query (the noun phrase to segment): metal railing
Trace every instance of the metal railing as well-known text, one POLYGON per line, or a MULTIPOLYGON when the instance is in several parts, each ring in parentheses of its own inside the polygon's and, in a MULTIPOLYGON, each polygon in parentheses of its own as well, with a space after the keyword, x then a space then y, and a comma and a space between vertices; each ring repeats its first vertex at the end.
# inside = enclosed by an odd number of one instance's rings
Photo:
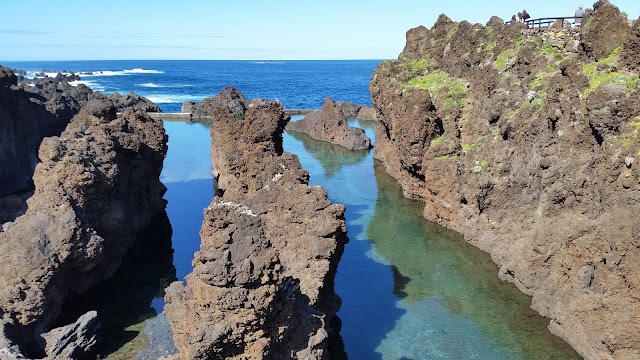
MULTIPOLYGON (((560 20, 562 28, 565 22, 570 24, 583 17, 577 17, 571 16, 569 17, 552 17, 544 18, 530 19, 524 22, 524 23, 529 29, 533 29, 546 28, 550 27, 555 21, 560 20)), ((508 24, 515 22, 513 21, 509 21, 505 23, 508 24)))

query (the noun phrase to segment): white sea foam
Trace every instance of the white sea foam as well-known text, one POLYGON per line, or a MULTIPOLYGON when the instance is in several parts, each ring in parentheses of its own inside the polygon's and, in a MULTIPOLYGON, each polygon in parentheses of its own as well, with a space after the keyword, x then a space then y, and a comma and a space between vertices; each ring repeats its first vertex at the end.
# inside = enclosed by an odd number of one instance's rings
POLYGON ((165 71, 153 70, 144 69, 138 68, 134 68, 136 69, 127 70, 123 70, 124 73, 132 73, 151 74, 163 74, 164 72, 165 71))
POLYGON ((146 98, 155 103, 161 103, 165 104, 170 103, 182 103, 189 100, 200 101, 204 97, 199 97, 188 95, 178 95, 164 94, 162 95, 157 95, 145 96, 146 98))
POLYGON ((286 64, 286 62, 282 61, 254 61, 249 63, 256 64, 286 64))
POLYGON ((114 71, 110 70, 100 71, 82 72, 78 73, 81 77, 86 76, 125 76, 137 74, 163 74, 163 71, 146 69, 136 68, 134 69, 127 69, 119 71, 114 71))
POLYGON ((73 86, 78 86, 79 84, 83 84, 85 85, 94 91, 98 91, 103 92, 105 91, 105 88, 94 81, 84 80, 80 80, 76 81, 72 81, 68 83, 73 86))
POLYGON ((167 87, 165 86, 159 85, 151 82, 149 83, 147 83, 137 84, 142 87, 154 88, 167 87))
POLYGON ((44 74, 49 77, 54 78, 59 74, 59 73, 63 75, 68 76, 72 75, 72 73, 64 72, 45 72, 44 74))

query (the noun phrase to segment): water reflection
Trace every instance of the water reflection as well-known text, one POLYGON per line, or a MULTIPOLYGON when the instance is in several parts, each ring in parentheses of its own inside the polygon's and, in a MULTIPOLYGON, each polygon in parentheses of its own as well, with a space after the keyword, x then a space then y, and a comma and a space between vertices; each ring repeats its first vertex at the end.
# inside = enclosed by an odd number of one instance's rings
POLYGON ((301 142, 305 150, 311 154, 322 165, 325 176, 329 178, 333 177, 342 167, 360 163, 368 156, 368 151, 353 151, 341 146, 321 141, 316 140, 304 134, 296 132, 289 132, 290 136, 301 142))
POLYGON ((499 270, 487 254, 464 242, 461 235, 424 220, 422 216, 423 204, 404 198, 401 190, 396 181, 386 173, 382 164, 376 161, 374 165, 376 181, 378 185, 378 198, 374 215, 367 231, 375 249, 392 267, 394 275, 394 293, 402 297, 397 306, 407 309, 407 317, 397 322, 395 328, 380 345, 379 351, 395 354, 404 354, 442 358, 523 359, 564 359, 579 358, 568 345, 549 333, 547 329, 548 319, 533 314, 528 308, 530 299, 511 284, 499 280, 496 275, 499 270), (428 336, 424 334, 425 327, 429 329, 428 336), (419 338, 421 343, 411 342, 419 338))
MULTIPOLYGON (((329 143, 315 142, 311 147, 307 138, 284 134, 285 149, 298 155, 303 166, 309 171, 311 184, 325 187, 332 201, 347 204, 346 218, 350 241, 346 247, 336 278, 336 290, 344 301, 338 314, 342 322, 340 347, 331 355, 342 360, 346 354, 353 359, 570 359, 579 357, 569 346, 547 331, 548 320, 533 314, 528 305, 530 300, 511 284, 500 281, 497 277, 497 268, 488 255, 463 241, 461 235, 426 221, 422 215, 423 204, 404 198, 400 186, 368 152, 361 161, 353 161, 353 154, 333 155, 329 143), (334 155, 340 158, 329 160, 334 155)), ((365 122, 367 134, 373 133, 375 122, 365 122)), ((363 127, 363 122, 351 120, 350 125, 363 127)))

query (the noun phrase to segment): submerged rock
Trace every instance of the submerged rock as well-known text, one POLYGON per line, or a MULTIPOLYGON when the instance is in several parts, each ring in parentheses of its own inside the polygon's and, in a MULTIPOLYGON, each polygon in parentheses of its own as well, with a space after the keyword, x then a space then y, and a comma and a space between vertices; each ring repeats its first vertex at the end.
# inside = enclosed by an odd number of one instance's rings
POLYGON ((630 28, 614 6, 600 0, 591 16, 583 20, 581 31, 553 29, 524 33, 520 24, 506 25, 495 17, 485 26, 464 21, 457 23, 442 15, 431 29, 420 27, 407 31, 407 43, 398 60, 379 64, 370 83, 371 100, 381 118, 376 137, 375 157, 383 161, 387 172, 401 183, 405 196, 425 202, 424 217, 464 233, 469 242, 490 253, 500 268, 500 277, 517 285, 521 291, 532 296, 532 308, 550 319, 550 331, 566 340, 578 353, 588 359, 631 359, 640 357, 640 300, 640 234, 640 172, 627 160, 639 154, 640 90, 638 86, 637 62, 630 55, 637 46, 637 27, 630 28), (580 41, 580 53, 567 52, 561 39, 580 41))
POLYGON ((347 124, 347 120, 341 109, 336 104, 332 99, 327 98, 324 103, 322 109, 314 111, 308 114, 301 120, 289 123, 286 128, 289 131, 297 131, 308 135, 314 139, 328 142, 339 145, 351 150, 367 150, 371 148, 371 142, 362 129, 352 127, 347 124))
POLYGON ((333 284, 337 266, 347 240, 343 205, 332 204, 322 187, 308 187, 308 173, 302 169, 296 156, 282 151, 282 133, 288 119, 281 104, 262 100, 245 103, 244 117, 237 117, 233 110, 235 104, 217 100, 218 107, 213 108, 212 141, 213 166, 219 194, 205 211, 205 218, 201 232, 202 245, 193 262, 194 270, 187 278, 187 283, 175 282, 167 289, 165 313, 173 328, 175 343, 182 359, 281 359, 289 358, 328 359, 329 324, 341 304, 334 291, 333 284))
POLYGON ((49 137, 42 142, 38 154, 41 161, 36 167, 34 175, 35 192, 28 200, 28 211, 5 226, 5 231, 0 233, 0 308, 2 329, 5 336, 0 336, 0 346, 13 347, 27 343, 50 328, 67 298, 84 292, 91 286, 113 274, 141 229, 166 206, 162 197, 166 189, 159 180, 162 164, 167 148, 167 138, 160 120, 150 119, 145 113, 128 110, 116 117, 116 108, 109 102, 92 101, 88 103, 73 119, 59 137, 49 137))

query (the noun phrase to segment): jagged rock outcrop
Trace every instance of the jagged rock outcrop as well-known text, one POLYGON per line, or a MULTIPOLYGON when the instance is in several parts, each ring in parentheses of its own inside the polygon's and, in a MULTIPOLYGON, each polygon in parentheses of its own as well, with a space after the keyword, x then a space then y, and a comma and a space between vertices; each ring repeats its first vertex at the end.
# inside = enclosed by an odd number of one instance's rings
POLYGON ((370 106, 362 106, 358 112, 356 116, 357 119, 363 120, 378 121, 376 109, 370 106))
POLYGON ((92 92, 86 85, 71 86, 66 81, 57 81, 48 77, 31 86, 24 84, 17 84, 17 78, 11 70, 0 66, 0 198, 6 195, 24 191, 33 187, 32 178, 35 167, 38 162, 37 153, 39 145, 44 137, 57 136, 63 131, 71 119, 91 99, 108 99, 114 101, 120 112, 127 107, 132 107, 138 110, 159 111, 149 100, 134 94, 124 96, 117 94, 106 95, 92 92))
POLYGON ((344 116, 348 118, 355 118, 360 110, 364 105, 347 102, 343 101, 339 101, 335 103, 337 107, 341 110, 344 116))
POLYGON ((420 27, 407 31, 407 45, 397 61, 385 61, 378 66, 369 85, 380 123, 376 138, 375 157, 383 161, 387 171, 399 181, 406 196, 425 202, 424 217, 462 232, 469 242, 491 253, 494 261, 500 265, 500 277, 514 283, 532 298, 532 308, 551 319, 549 329, 565 340, 587 359, 636 359, 640 357, 640 236, 640 168, 635 160, 640 153, 640 78, 631 56, 636 40, 615 7, 600 0, 590 18, 582 22, 580 53, 565 51, 566 44, 545 42, 545 34, 527 32, 521 24, 505 25, 499 18, 492 18, 487 25, 454 22, 442 15, 431 29, 420 27))
POLYGON ((128 109, 132 109, 136 111, 151 112, 162 112, 162 110, 154 103, 148 99, 133 92, 126 95, 122 95, 118 93, 114 93, 106 95, 98 92, 94 92, 91 98, 93 100, 111 100, 119 113, 128 109))
POLYGON ((193 262, 194 270, 187 278, 187 283, 175 282, 167 289, 165 313, 173 329, 175 343, 182 359, 328 359, 327 341, 330 323, 340 305, 340 298, 334 293, 333 282, 338 262, 347 241, 343 205, 332 204, 321 186, 308 187, 308 173, 302 169, 296 156, 282 150, 282 133, 288 119, 281 104, 262 100, 243 103, 246 110, 243 117, 236 117, 234 102, 226 102, 224 92, 215 101, 218 105, 213 109, 212 140, 213 165, 218 187, 217 195, 206 210, 201 235, 202 245, 193 262))
POLYGON ((97 342, 100 326, 96 311, 90 311, 80 317, 75 323, 54 329, 46 333, 41 335, 41 346, 45 351, 47 359, 80 359, 89 358, 92 354, 95 346, 97 342))
POLYGON ((308 114, 301 120, 289 123, 285 128, 289 131, 297 131, 308 135, 314 139, 328 142, 339 145, 351 150, 367 150, 371 148, 371 141, 362 129, 352 127, 348 125, 346 117, 339 106, 331 99, 327 98, 324 102, 322 109, 314 111, 308 114))
POLYGON ((207 98, 198 103, 192 101, 188 101, 183 104, 181 111, 185 113, 190 113, 194 116, 212 116, 221 109, 226 109, 238 118, 242 117, 246 109, 247 99, 235 88, 227 86, 215 97, 207 98))
POLYGON ((117 117, 116 108, 109 102, 93 101, 86 104, 72 120, 59 137, 48 137, 41 144, 38 154, 41 161, 36 167, 34 175, 35 193, 27 200, 28 210, 13 221, 4 224, 0 237, 0 307, 1 321, 0 346, 36 353, 33 341, 41 334, 50 329, 66 299, 71 296, 85 292, 89 287, 111 275, 119 266, 122 258, 134 241, 138 232, 155 216, 164 209, 165 203, 162 197, 166 189, 159 180, 162 164, 167 148, 167 138, 160 120, 153 120, 143 113, 128 110, 117 117))

